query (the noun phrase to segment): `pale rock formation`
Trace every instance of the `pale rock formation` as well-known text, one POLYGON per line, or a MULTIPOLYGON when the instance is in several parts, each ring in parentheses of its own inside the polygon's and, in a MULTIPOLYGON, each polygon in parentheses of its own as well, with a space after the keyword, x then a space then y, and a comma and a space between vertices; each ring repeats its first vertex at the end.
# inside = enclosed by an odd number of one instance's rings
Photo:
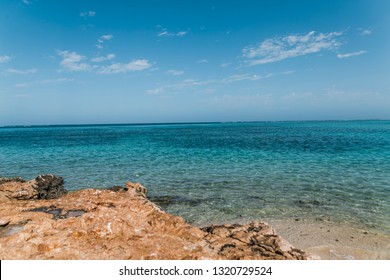
POLYGON ((107 190, 88 189, 67 193, 63 186, 62 178, 52 175, 41 175, 34 180, 24 181, 19 178, 11 180, 0 178, 0 259, 170 259, 307 259, 307 254, 294 248, 279 236, 275 232, 268 224, 261 222, 254 222, 247 225, 215 225, 201 229, 186 223, 182 218, 165 213, 156 205, 146 198, 146 188, 137 183, 126 183, 126 187, 113 187, 107 190))

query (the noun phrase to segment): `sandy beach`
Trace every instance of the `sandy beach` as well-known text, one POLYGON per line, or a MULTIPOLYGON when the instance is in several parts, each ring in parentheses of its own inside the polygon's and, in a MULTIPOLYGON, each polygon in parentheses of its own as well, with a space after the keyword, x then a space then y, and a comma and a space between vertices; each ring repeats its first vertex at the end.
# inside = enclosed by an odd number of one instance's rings
POLYGON ((273 226, 280 235, 299 248, 310 254, 315 258, 318 257, 325 260, 369 260, 390 259, 390 235, 378 232, 372 230, 360 229, 350 225, 339 224, 332 222, 323 222, 303 220, 296 221, 294 220, 269 220, 268 222, 273 226))

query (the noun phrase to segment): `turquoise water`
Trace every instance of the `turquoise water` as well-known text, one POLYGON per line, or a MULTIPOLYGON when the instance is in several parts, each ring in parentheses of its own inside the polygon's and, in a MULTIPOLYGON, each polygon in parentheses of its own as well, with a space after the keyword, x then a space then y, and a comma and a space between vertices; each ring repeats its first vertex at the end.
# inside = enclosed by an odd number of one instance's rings
POLYGON ((133 125, 11 127, 0 128, 0 177, 21 176, 27 178, 33 178, 42 173, 53 173, 64 177, 69 190, 91 187, 103 188, 114 185, 122 185, 127 181, 139 181, 148 188, 148 195, 168 212, 180 215, 190 222, 198 225, 205 224, 257 219, 309 219, 347 223, 390 233, 390 121, 339 121, 335 122, 282 122, 133 125))

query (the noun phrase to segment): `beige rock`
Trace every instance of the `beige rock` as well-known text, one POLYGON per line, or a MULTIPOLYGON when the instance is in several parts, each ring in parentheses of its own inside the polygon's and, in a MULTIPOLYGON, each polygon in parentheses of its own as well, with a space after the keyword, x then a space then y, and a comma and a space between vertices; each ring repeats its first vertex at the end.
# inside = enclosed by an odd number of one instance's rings
POLYGON ((37 199, 34 190, 35 181, 25 182, 7 182, 0 185, 0 195, 1 203, 0 216, 4 223, 0 230, 0 259, 163 259, 303 259, 307 257, 303 252, 294 248, 274 232, 270 226, 261 222, 254 222, 247 225, 232 225, 212 226, 202 229, 189 225, 181 218, 166 213, 146 198, 146 188, 137 183, 127 183, 125 188, 116 187, 115 191, 109 190, 86 189, 66 194, 56 199, 37 199))

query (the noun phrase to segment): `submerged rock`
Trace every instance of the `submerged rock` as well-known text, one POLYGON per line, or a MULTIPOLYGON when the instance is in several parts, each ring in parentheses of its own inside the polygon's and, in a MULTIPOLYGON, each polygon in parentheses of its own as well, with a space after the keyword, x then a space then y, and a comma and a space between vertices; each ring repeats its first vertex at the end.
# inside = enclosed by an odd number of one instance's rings
POLYGON ((303 259, 307 258, 305 253, 292 247, 289 243, 276 234, 270 226, 261 222, 254 222, 247 225, 215 225, 201 229, 187 223, 181 218, 166 213, 146 198, 147 189, 138 183, 128 183, 122 188, 116 187, 108 190, 88 189, 65 194, 63 187, 63 179, 49 174, 27 182, 10 180, 0 185, 0 215, 2 222, 0 233, 0 259, 303 259))

